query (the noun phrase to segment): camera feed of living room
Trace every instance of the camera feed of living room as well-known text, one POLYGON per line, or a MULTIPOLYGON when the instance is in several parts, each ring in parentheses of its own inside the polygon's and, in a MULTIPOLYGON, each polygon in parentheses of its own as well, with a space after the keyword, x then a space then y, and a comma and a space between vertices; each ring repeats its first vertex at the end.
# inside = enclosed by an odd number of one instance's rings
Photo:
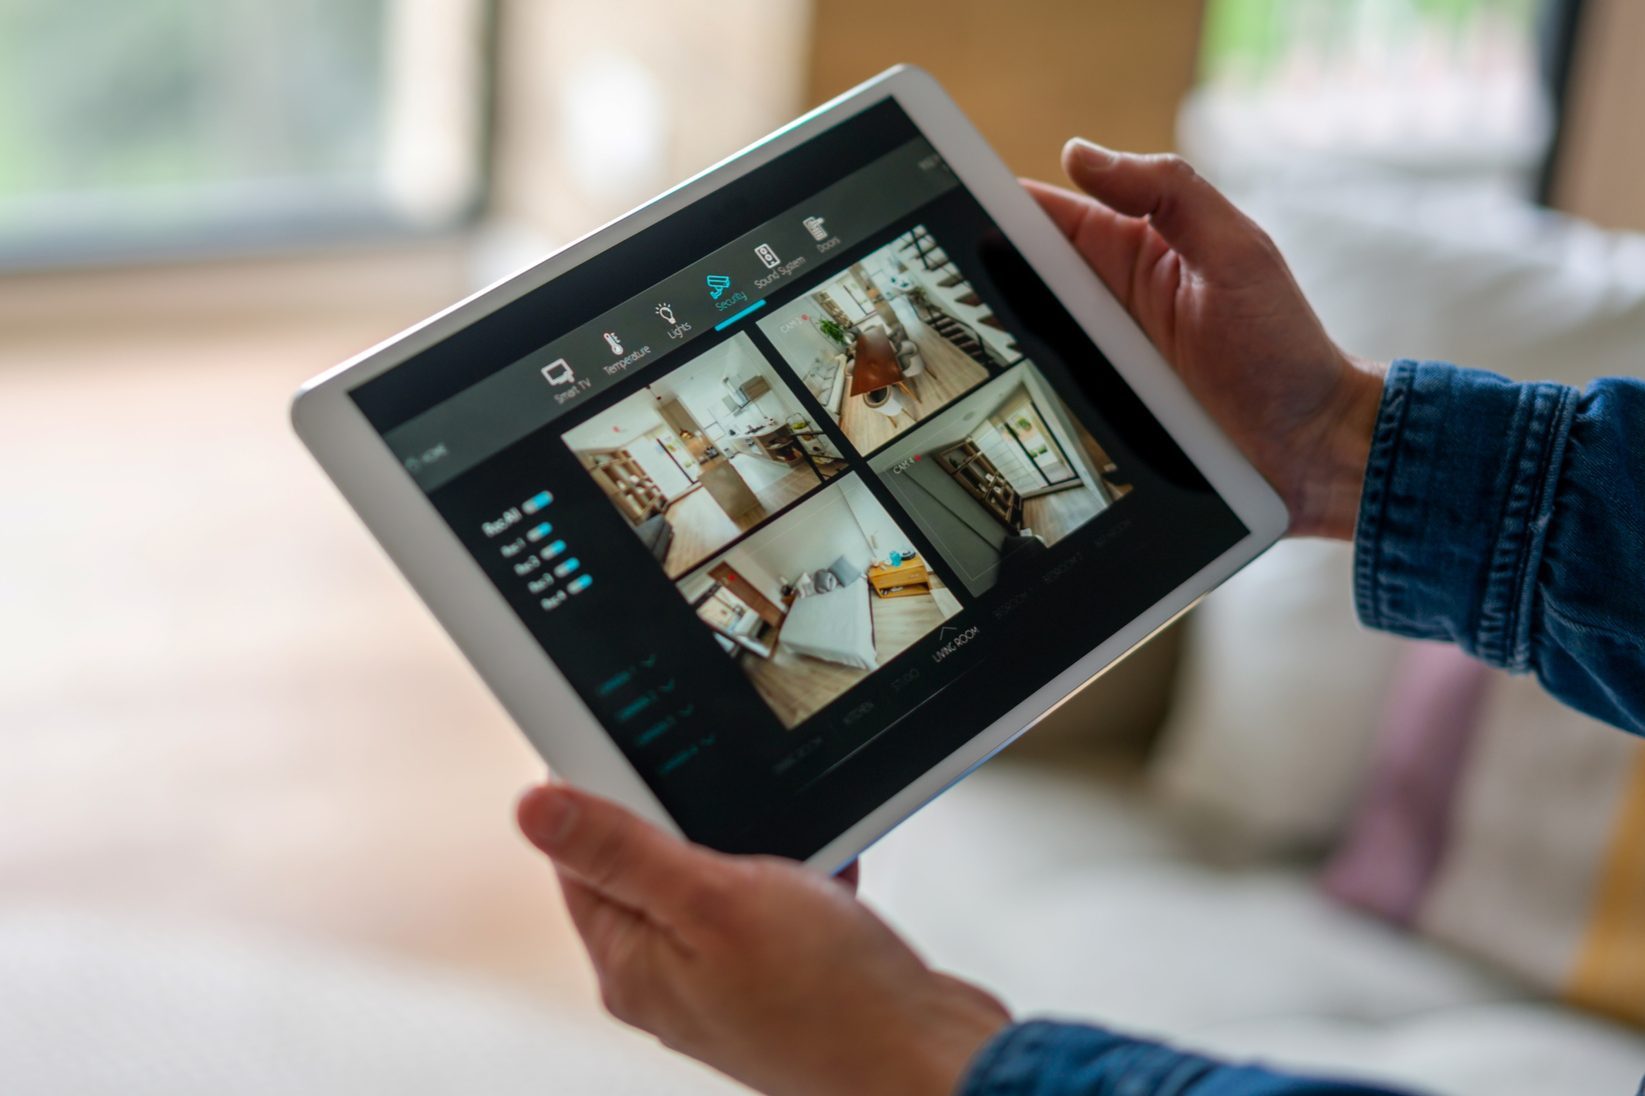
POLYGON ((1099 515, 1131 490, 1106 452, 1055 393, 1037 368, 1023 361, 874 457, 869 463, 963 585, 974 595, 980 595, 1002 580, 1037 572, 1044 551, 1099 515))
POLYGON ((834 443, 825 435, 745 334, 708 351, 565 434, 562 438, 673 580, 727 544, 807 496, 847 467, 834 443))
POLYGON ((869 454, 1021 357, 1014 340, 932 235, 920 225, 760 320, 759 327, 860 453, 869 454))
POLYGON ((735 661, 786 728, 797 727, 961 610, 957 599, 859 477, 847 475, 686 577, 676 585, 727 655, 735 661))

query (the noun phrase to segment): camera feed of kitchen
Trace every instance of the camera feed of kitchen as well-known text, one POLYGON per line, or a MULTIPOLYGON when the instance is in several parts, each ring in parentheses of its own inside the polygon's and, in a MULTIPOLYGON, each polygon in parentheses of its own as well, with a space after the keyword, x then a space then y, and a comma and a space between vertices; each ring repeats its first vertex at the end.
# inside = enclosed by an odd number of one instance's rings
POLYGON ((870 453, 1021 357, 1014 340, 932 235, 921 225, 865 257, 761 321, 758 326, 859 452, 870 453))
POLYGON ((1104 449, 1074 416, 1035 367, 1025 361, 968 396, 873 458, 870 464, 968 591, 977 596, 1016 573, 1037 574, 1045 550, 1094 518, 1131 490, 1104 449))
POLYGON ((711 350, 563 435, 565 442, 671 578, 677 578, 739 536, 802 499, 847 467, 838 450, 744 334, 711 350))
POLYGON ((859 477, 853 474, 842 478, 676 584, 726 654, 736 662, 786 728, 793 728, 815 714, 960 611, 959 601, 859 477))

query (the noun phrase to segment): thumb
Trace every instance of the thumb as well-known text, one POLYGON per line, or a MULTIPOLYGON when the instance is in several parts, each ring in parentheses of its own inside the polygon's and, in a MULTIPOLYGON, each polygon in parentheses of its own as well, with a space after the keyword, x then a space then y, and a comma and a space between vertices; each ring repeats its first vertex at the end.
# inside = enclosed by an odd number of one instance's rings
POLYGON ((694 907, 694 899, 726 870, 721 857, 668 834, 613 803, 563 785, 551 784, 529 789, 521 799, 516 813, 522 833, 563 871, 604 898, 662 923, 676 923, 694 907))
POLYGON ((1119 214, 1145 219, 1174 250, 1194 264, 1206 264, 1240 253, 1262 237, 1260 231, 1234 205, 1181 158, 1174 155, 1141 155, 1116 152, 1079 137, 1066 143, 1061 159, 1067 175, 1079 188, 1119 214))

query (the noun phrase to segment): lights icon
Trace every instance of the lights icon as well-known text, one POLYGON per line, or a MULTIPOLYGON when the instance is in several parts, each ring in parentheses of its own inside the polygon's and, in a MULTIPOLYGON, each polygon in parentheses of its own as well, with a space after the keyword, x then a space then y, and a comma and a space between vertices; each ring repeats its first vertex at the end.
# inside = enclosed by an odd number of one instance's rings
POLYGON ((669 303, 661 303, 656 306, 655 311, 658 316, 667 324, 676 324, 677 320, 674 312, 669 303))
POLYGON ((769 244, 762 243, 755 248, 755 254, 767 269, 775 269, 782 261, 769 244))
POLYGON ((711 299, 718 300, 730 286, 731 280, 729 276, 718 274, 710 274, 705 277, 705 282, 710 291, 711 299))
POLYGON ((802 223, 813 239, 820 242, 828 239, 829 234, 822 217, 811 216, 804 219, 802 223))
POLYGON ((616 333, 609 331, 603 332, 603 337, 614 356, 619 356, 624 353, 624 349, 616 333))
POLYGON ((541 372, 546 381, 551 385, 558 386, 570 383, 575 380, 575 373, 564 358, 560 358, 542 367, 541 372))

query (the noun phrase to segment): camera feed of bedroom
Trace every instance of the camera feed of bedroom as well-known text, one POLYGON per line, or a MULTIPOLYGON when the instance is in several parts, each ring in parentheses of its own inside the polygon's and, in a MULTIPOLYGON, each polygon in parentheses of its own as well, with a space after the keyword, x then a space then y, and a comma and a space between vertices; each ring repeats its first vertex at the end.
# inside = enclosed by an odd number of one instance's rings
POLYGON ((1044 561, 1038 558, 1050 547, 1102 513, 1132 489, 1101 446, 1077 420, 1035 367, 1025 361, 971 394, 870 460, 872 467, 971 594, 980 595, 1004 579, 1037 573, 1044 561))
POLYGON ((960 611, 959 601, 857 475, 846 476, 686 577, 676 585, 727 655, 734 659, 787 729, 798 726, 960 611))
POLYGON ((762 320, 758 326, 859 452, 869 454, 1021 357, 1014 340, 923 225, 866 256, 762 320))
POLYGON ((673 580, 739 536, 799 501, 846 468, 841 454, 744 334, 703 354, 562 436, 564 441, 673 580))

